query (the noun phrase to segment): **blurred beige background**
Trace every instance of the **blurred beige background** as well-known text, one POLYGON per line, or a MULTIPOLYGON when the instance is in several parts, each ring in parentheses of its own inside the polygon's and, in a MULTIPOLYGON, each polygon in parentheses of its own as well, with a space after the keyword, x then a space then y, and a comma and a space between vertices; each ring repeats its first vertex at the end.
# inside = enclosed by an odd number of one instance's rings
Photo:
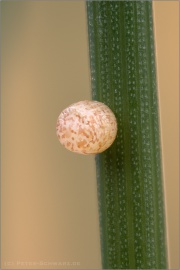
MULTIPOLYGON (((56 137, 55 128, 57 118, 62 109, 74 102, 84 99, 90 99, 90 87, 88 49, 85 2, 79 1, 27 1, 17 2, 1 2, 2 38, 2 76, 1 80, 2 90, 2 232, 2 269, 47 269, 60 268, 84 269, 101 268, 100 244, 99 235, 95 169, 94 157, 77 155, 67 151, 61 146, 56 137)), ((175 1, 154 1, 157 60, 160 104, 161 127, 167 220, 168 245, 169 253, 169 269, 178 268, 178 177, 178 67, 178 35, 179 3, 175 1)))

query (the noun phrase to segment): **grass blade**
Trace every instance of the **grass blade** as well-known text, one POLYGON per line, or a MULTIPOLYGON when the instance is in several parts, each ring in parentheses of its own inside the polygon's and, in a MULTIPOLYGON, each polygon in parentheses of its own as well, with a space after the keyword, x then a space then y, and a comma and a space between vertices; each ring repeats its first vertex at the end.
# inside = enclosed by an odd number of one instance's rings
POLYGON ((102 259, 103 269, 163 269, 167 268, 166 255, 166 247, 164 215, 163 188, 162 184, 158 108, 153 31, 152 5, 151 1, 87 1, 87 8, 92 86, 92 99, 103 102, 109 106, 116 115, 118 124, 118 135, 113 145, 103 153, 96 156, 99 208, 101 237, 102 259))

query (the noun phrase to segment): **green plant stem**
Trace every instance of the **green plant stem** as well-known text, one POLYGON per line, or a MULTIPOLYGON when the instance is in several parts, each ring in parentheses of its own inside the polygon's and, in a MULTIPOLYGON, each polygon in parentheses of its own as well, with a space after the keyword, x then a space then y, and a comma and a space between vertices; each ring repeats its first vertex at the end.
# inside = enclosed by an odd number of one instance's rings
POLYGON ((102 254, 102 266, 106 269, 163 269, 167 268, 166 255, 166 243, 164 217, 163 191, 161 169, 161 159, 157 94, 153 31, 152 6, 151 1, 87 1, 87 8, 92 86, 92 99, 103 102, 109 106, 116 116, 118 125, 118 132, 116 140, 110 148, 103 153, 96 156, 99 210, 102 254))

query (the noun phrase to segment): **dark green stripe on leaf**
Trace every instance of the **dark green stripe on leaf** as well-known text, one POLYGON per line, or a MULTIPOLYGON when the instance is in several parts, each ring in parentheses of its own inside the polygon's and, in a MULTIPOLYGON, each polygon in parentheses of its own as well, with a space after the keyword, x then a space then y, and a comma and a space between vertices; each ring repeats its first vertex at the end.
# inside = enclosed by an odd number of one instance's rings
POLYGON ((100 225, 103 268, 116 269, 166 269, 166 256, 163 199, 163 192, 161 170, 158 111, 153 33, 152 10, 152 5, 150 1, 87 1, 90 58, 92 83, 92 99, 103 102, 109 106, 116 115, 118 124, 118 132, 117 137, 113 145, 103 153, 96 156, 100 225))

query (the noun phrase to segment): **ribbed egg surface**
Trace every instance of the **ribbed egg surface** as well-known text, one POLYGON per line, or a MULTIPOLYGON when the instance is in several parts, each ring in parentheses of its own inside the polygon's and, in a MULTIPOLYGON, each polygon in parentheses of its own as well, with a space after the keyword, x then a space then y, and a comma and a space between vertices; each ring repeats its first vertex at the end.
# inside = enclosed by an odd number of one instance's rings
POLYGON ((109 148, 115 139, 117 132, 117 124, 116 119, 113 113, 108 106, 100 102, 96 101, 91 101, 85 100, 73 104, 68 107, 62 111, 58 118, 57 122, 56 131, 58 138, 62 145, 69 150, 77 153, 84 154, 95 154, 100 153, 109 148))

